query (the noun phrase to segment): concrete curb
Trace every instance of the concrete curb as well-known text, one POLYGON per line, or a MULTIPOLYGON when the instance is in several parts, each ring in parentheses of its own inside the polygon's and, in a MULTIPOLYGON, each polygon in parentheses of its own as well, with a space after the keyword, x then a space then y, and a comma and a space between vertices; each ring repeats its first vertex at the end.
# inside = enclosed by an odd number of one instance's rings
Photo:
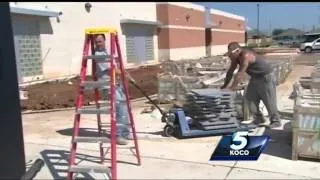
MULTIPOLYGON (((65 111, 73 110, 76 108, 74 107, 69 107, 65 108, 60 108, 54 109, 38 110, 33 110, 21 111, 21 114, 29 114, 44 113, 50 112, 65 111)), ((132 103, 136 103, 147 100, 147 98, 143 97, 141 98, 139 98, 131 100, 132 103)), ((148 96, 152 99, 158 95, 156 94, 148 96)))
POLYGON ((70 107, 66 108, 59 108, 55 109, 41 110, 32 110, 22 111, 21 114, 29 114, 44 113, 50 112, 63 111, 73 110, 76 108, 74 107, 70 107))

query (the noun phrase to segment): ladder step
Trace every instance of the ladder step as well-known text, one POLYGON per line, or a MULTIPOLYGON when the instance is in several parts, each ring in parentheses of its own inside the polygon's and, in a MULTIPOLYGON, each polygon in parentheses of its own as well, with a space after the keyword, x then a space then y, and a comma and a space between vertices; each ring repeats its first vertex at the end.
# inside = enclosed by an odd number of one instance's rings
POLYGON ((89 166, 81 165, 82 166, 78 165, 79 166, 75 165, 71 165, 69 169, 70 172, 79 173, 108 173, 110 172, 110 168, 109 167, 104 165, 96 166, 91 166, 87 165, 89 166))
POLYGON ((102 123, 99 125, 104 126, 108 127, 111 126, 111 123, 102 123))
POLYGON ((111 102, 109 101, 104 102, 106 101, 101 101, 103 102, 99 102, 100 107, 110 107, 111 106, 111 102))
POLYGON ((91 55, 83 57, 86 59, 90 59, 94 60, 98 62, 104 62, 109 61, 110 57, 109 55, 91 55))
MULTIPOLYGON (((102 107, 107 107, 111 105, 111 104, 110 100, 105 100, 107 101, 103 100, 102 100, 98 101, 98 102, 101 108, 102 107)), ((95 102, 96 101, 93 101, 88 103, 91 105, 96 105, 95 102)))
POLYGON ((80 143, 109 143, 110 141, 110 139, 106 137, 75 137, 74 140, 74 144, 75 142, 80 143))
POLYGON ((107 84, 110 83, 110 80, 105 80, 107 81, 85 81, 82 83, 81 84, 82 87, 89 88, 96 88, 103 87, 109 89, 110 87, 111 86, 107 84))
MULTIPOLYGON (((101 123, 100 125, 103 127, 110 127, 111 125, 111 123, 101 123)), ((117 124, 117 126, 131 126, 131 124, 129 123, 127 124, 117 124)))
POLYGON ((108 114, 110 113, 110 109, 112 108, 108 107, 100 107, 98 110, 96 106, 89 106, 87 107, 83 107, 78 109, 77 113, 80 114, 108 114))

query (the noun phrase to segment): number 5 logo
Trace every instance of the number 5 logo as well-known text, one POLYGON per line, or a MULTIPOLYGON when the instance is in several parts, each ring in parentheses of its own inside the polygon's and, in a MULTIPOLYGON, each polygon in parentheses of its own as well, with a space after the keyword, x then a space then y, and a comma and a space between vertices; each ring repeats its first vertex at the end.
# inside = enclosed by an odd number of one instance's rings
POLYGON ((247 144, 247 139, 248 138, 244 137, 248 135, 248 132, 237 132, 233 135, 232 140, 232 142, 240 142, 240 144, 239 145, 235 145, 234 143, 230 145, 230 148, 234 150, 239 150, 244 148, 247 144))

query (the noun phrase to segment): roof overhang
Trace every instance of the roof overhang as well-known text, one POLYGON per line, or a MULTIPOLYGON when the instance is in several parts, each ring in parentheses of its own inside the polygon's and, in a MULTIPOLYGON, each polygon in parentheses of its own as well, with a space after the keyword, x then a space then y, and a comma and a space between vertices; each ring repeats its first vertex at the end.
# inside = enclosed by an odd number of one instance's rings
POLYGON ((206 26, 206 28, 217 28, 219 26, 215 23, 208 23, 206 26))
POLYGON ((254 29, 248 26, 246 26, 246 30, 249 31, 253 30, 254 29))
POLYGON ((29 8, 24 7, 10 6, 10 12, 14 14, 32 15, 36 16, 53 17, 58 17, 60 14, 60 12, 58 11, 51 10, 43 8, 36 8, 38 9, 27 7, 29 8))
POLYGON ((302 34, 307 36, 310 35, 319 35, 320 33, 320 32, 310 32, 308 33, 302 34))
POLYGON ((162 24, 161 22, 157 21, 140 20, 132 19, 122 19, 121 18, 120 23, 127 24, 137 24, 146 25, 161 26, 162 24))

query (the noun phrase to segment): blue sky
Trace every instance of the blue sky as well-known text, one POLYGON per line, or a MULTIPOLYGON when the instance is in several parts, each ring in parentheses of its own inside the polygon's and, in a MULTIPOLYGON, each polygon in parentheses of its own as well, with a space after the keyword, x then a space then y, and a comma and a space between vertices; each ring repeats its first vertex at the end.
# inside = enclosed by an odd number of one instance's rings
MULTIPOLYGON (((303 30, 308 31, 312 29, 313 25, 320 28, 320 3, 302 3, 298 2, 280 3, 274 3, 270 2, 264 3, 259 2, 260 6, 260 29, 269 33, 269 29, 280 28, 297 28, 303 30)), ((199 4, 212 8, 240 15, 248 18, 248 23, 250 27, 255 28, 257 27, 257 2, 242 2, 232 3, 234 2, 227 3, 205 2, 199 2, 199 4)))

